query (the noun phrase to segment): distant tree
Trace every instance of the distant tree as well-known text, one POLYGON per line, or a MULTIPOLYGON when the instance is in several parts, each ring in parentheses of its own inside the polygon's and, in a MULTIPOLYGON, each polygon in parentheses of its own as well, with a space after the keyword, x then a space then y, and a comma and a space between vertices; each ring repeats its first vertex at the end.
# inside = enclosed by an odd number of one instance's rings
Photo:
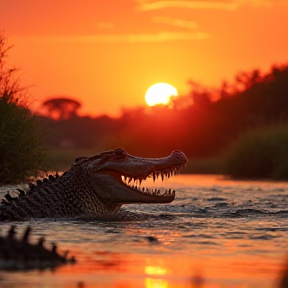
POLYGON ((238 73, 235 77, 235 82, 236 92, 237 90, 241 91, 244 91, 250 88, 256 84, 262 82, 263 80, 263 78, 259 69, 256 69, 250 72, 242 72, 238 73))
POLYGON ((219 91, 219 97, 220 99, 223 98, 229 97, 231 94, 230 89, 231 91, 231 88, 228 83, 228 82, 224 80, 221 85, 219 91))
POLYGON ((213 93, 207 88, 192 80, 188 81, 188 85, 189 84, 191 88, 190 93, 190 97, 192 100, 193 105, 200 106, 205 106, 210 105, 213 99, 213 93))
POLYGON ((77 116, 77 113, 80 107, 81 107, 81 103, 75 100, 68 98, 64 97, 60 97, 58 98, 51 98, 43 102, 42 106, 44 109, 44 113, 47 117, 48 116, 57 120, 64 119, 70 119, 73 117, 77 116))

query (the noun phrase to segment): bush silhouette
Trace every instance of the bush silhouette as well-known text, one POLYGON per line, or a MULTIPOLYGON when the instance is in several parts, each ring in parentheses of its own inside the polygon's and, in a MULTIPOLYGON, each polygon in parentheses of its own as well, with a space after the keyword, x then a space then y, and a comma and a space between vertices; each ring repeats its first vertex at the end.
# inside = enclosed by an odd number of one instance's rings
POLYGON ((10 47, 6 48, 4 36, 0 34, 0 136, 0 183, 11 183, 20 181, 36 173, 41 169, 45 154, 42 145, 43 134, 34 115, 28 110, 25 103, 27 90, 21 87, 18 81, 14 76, 18 69, 7 67, 5 61, 7 53, 10 47))
POLYGON ((288 126, 287 122, 282 124, 277 124, 260 127, 247 131, 231 146, 226 155, 224 162, 225 172, 235 178, 270 178, 278 180, 281 179, 288 179, 288 126))

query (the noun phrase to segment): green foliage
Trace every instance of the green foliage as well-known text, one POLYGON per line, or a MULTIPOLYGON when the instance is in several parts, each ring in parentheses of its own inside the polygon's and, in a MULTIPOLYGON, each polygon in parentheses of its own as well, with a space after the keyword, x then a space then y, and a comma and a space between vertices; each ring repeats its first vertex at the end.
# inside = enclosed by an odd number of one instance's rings
POLYGON ((247 131, 229 148, 224 158, 224 167, 226 173, 236 178, 259 178, 288 179, 288 123, 278 124, 265 126, 247 131))
POLYGON ((0 183, 9 183, 21 181, 28 177, 36 174, 38 170, 42 168, 42 164, 44 159, 45 153, 42 147, 42 141, 43 135, 39 125, 36 119, 26 107, 25 102, 26 90, 19 85, 18 80, 14 78, 15 73, 17 72, 15 68, 8 68, 5 62, 6 54, 9 48, 5 47, 4 37, 0 35, 0 183))

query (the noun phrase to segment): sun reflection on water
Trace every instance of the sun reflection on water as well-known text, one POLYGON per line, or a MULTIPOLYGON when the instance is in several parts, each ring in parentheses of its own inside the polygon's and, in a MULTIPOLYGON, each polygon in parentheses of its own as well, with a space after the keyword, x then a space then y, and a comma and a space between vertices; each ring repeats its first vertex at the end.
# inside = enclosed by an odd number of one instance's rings
POLYGON ((146 278, 145 281, 145 287, 148 288, 168 288, 169 286, 169 282, 163 279, 153 278, 146 278))
POLYGON ((148 288, 166 288, 169 286, 169 282, 168 281, 157 277, 158 276, 163 276, 167 274, 167 269, 164 268, 160 266, 156 266, 148 265, 145 268, 145 274, 149 275, 151 277, 147 277, 145 280, 145 287, 148 288), (156 277, 156 278, 153 277, 157 276, 156 277))
POLYGON ((167 270, 164 268, 157 266, 146 266, 145 269, 145 273, 149 275, 165 275, 167 274, 167 270))

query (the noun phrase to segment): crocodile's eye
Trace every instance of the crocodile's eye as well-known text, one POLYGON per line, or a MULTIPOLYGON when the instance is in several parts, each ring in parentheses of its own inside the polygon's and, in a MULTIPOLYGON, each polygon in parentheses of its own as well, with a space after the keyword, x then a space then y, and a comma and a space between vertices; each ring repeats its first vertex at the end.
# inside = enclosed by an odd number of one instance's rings
POLYGON ((120 149, 116 149, 114 152, 114 157, 117 159, 121 159, 125 157, 126 155, 125 151, 123 149, 119 148, 120 149))

